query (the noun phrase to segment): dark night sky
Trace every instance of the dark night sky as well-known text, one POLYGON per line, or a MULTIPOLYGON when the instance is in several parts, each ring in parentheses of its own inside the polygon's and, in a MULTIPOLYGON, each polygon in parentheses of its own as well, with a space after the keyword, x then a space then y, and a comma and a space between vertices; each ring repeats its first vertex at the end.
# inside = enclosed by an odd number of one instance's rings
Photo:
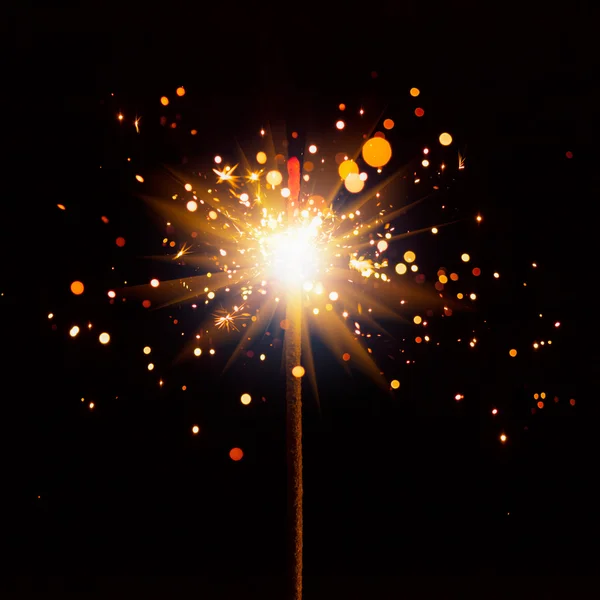
MULTIPOLYGON (((401 9, 391 3, 326 24, 319 17, 320 6, 305 4, 293 18, 284 4, 256 14, 231 8, 179 10, 167 4, 158 16, 137 8, 57 10, 18 5, 6 21, 8 88, 3 113, 10 146, 5 191, 6 222, 1 305, 6 334, 3 436, 9 440, 3 531, 14 592, 71 591, 97 598, 113 596, 182 597, 203 591, 206 598, 281 598, 285 565, 285 422, 277 366, 262 380, 242 361, 227 378, 183 364, 164 374, 174 384, 159 392, 144 372, 141 336, 166 357, 180 342, 158 313, 106 310, 107 266, 114 264, 132 281, 147 282, 153 267, 139 256, 160 252, 160 230, 131 191, 132 173, 160 173, 161 164, 184 169, 182 155, 197 165, 249 138, 266 122, 308 135, 331 127, 338 103, 385 109, 403 129, 407 147, 419 148, 447 128, 467 155, 467 169, 447 198, 463 214, 483 213, 483 225, 450 228, 444 245, 420 246, 435 268, 470 243, 483 271, 503 273, 500 288, 481 282, 482 300, 471 320, 483 339, 476 352, 422 349, 414 368, 402 372, 402 395, 392 398, 355 374, 349 379, 317 343, 321 410, 308 398, 305 409, 305 550, 306 598, 365 597, 586 597, 587 583, 558 584, 551 577, 596 574, 597 525, 593 465, 594 435, 575 330, 582 284, 576 228, 590 196, 581 190, 585 181, 598 184, 592 160, 592 137, 599 97, 590 12, 476 7, 469 2, 439 10, 415 4, 401 9), (159 127, 159 97, 184 84, 182 119, 199 130, 198 140, 159 127), (78 319, 104 325, 114 338, 108 349, 93 340, 73 346, 66 323, 78 319), (551 350, 533 354, 529 344, 541 334, 535 317, 541 312, 562 324, 551 350), (122 133, 113 117, 118 112, 143 114, 144 138, 122 133), (426 118, 416 127, 407 90, 414 85, 422 89, 426 118), (544 390, 561 400, 532 415, 533 392, 544 390), (75 300, 68 290, 73 279, 85 280, 87 303, 75 300), (237 399, 241 390, 269 398, 243 410, 237 399), (226 454, 232 446, 244 447, 244 460, 234 464, 226 454), (98 398, 98 410, 90 414, 79 397, 98 398), (67 315, 54 332, 46 315, 67 315), (524 349, 513 362, 506 355, 511 344, 524 349), (188 435, 191 422, 204 428, 198 439, 188 435), (122 253, 113 244, 117 234, 128 239, 122 253), (500 427, 510 433, 508 445, 498 443, 500 427), (500 422, 489 417, 493 405, 501 408, 500 422), (497 576, 541 576, 528 582, 497 576), (122 157, 131 154, 136 165, 123 167, 122 157), (458 390, 466 396, 460 404, 452 399, 458 390)), ((409 216, 411 227, 427 226, 439 216, 426 204, 409 216)), ((454 337, 450 324, 442 339, 454 337)))

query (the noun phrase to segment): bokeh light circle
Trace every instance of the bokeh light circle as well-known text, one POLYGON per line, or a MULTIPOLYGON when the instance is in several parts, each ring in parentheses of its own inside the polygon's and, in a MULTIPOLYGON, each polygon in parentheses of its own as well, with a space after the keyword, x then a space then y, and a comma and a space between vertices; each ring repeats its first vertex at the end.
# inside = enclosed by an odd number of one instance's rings
POLYGON ((243 458, 243 451, 239 448, 235 447, 237 448, 232 448, 229 453, 229 455, 232 460, 237 462, 243 458))
POLYGON ((442 133, 439 137, 440 144, 444 146, 449 146, 452 142, 452 136, 448 133, 442 133))
POLYGON ((75 295, 81 295, 84 291, 84 284, 80 281, 74 281, 73 283, 72 281, 70 288, 71 292, 75 295))
POLYGON ((345 180, 348 175, 352 173, 359 174, 359 168, 357 164, 353 160, 349 159, 345 160, 339 165, 338 172, 342 180, 345 180))
POLYGON ((266 179, 269 184, 274 187, 275 187, 281 184, 283 179, 282 173, 276 170, 272 170, 267 173, 266 179))
POLYGON ((292 368, 292 375, 297 378, 300 378, 304 376, 305 372, 305 371, 304 367, 298 365, 292 368))
POLYGON ((351 173, 344 179, 344 184, 347 190, 352 193, 359 193, 364 187, 364 181, 360 177, 359 173, 351 173))
POLYGON ((388 163, 391 158, 392 154, 391 146, 388 141, 380 137, 373 137, 364 144, 362 150, 362 155, 366 163, 372 167, 381 168, 388 163))

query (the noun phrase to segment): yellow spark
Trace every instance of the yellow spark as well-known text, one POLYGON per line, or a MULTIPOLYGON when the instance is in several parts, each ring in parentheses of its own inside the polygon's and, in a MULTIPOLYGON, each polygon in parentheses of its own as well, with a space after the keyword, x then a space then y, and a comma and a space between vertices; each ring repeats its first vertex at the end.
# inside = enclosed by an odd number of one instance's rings
POLYGON ((232 167, 225 167, 222 171, 213 168, 213 171, 218 177, 217 183, 219 184, 225 181, 229 182, 232 187, 237 187, 237 182, 238 176, 234 176, 233 173, 238 166, 237 164, 232 167))
POLYGON ((185 242, 178 252, 173 256, 173 260, 176 260, 190 253, 191 245, 187 246, 185 242))
POLYGON ((349 263, 350 268, 355 270, 359 272, 363 277, 368 278, 374 273, 373 264, 372 260, 362 257, 358 259, 352 258, 349 263))
POLYGON ((218 309, 213 315, 215 318, 215 326, 219 329, 226 329, 228 333, 232 330, 235 331, 239 331, 236 325, 236 321, 242 320, 248 318, 251 314, 242 312, 245 306, 244 304, 238 307, 234 307, 233 311, 230 312, 222 308, 218 309))

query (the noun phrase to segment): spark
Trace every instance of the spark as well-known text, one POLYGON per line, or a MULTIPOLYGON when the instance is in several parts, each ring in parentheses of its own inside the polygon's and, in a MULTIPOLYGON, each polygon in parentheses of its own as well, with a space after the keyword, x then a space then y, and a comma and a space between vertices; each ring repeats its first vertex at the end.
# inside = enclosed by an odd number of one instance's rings
POLYGON ((350 268, 355 270, 359 272, 362 277, 368 278, 374 273, 373 262, 371 259, 366 259, 363 257, 357 258, 352 258, 349 263, 350 268))
POLYGON ((173 260, 177 260, 182 257, 190 253, 191 249, 191 245, 192 244, 188 245, 184 242, 183 244, 178 252, 173 256, 173 260))
POLYGON ((214 323, 217 329, 226 329, 227 332, 234 331, 240 331, 236 325, 236 322, 250 317, 250 313, 242 312, 246 306, 243 304, 238 307, 234 307, 232 311, 228 311, 222 308, 218 309, 213 315, 215 319, 214 323))
POLYGON ((213 171, 218 177, 217 183, 220 184, 226 181, 233 187, 237 187, 237 181, 239 177, 232 175, 239 164, 237 164, 232 167, 227 166, 221 171, 217 169, 213 168, 213 171))

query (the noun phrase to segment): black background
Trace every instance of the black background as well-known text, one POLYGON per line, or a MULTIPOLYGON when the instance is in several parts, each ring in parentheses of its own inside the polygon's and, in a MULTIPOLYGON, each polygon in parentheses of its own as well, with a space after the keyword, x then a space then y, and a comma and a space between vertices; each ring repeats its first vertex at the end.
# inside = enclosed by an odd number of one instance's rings
MULTIPOLYGON (((595 437, 587 393, 581 393, 583 366, 575 331, 583 285, 578 235, 588 196, 582 187, 597 178, 592 159, 592 134, 599 100, 589 14, 575 8, 478 7, 459 5, 343 8, 330 23, 321 6, 177 8, 170 5, 152 16, 142 7, 14 8, 7 23, 6 160, 3 310, 6 335, 3 436, 7 441, 4 529, 10 590, 36 594, 56 592, 108 596, 282 598, 285 582, 285 425, 277 358, 261 378, 244 360, 223 379, 215 367, 199 372, 183 363, 166 372, 162 391, 145 375, 141 336, 166 359, 180 341, 163 315, 132 310, 107 311, 104 291, 113 284, 110 265, 135 283, 145 282, 158 267, 138 257, 161 253, 159 227, 132 192, 132 174, 143 171, 160 189, 162 164, 185 170, 250 139, 265 122, 303 136, 331 128, 338 102, 386 111, 403 127, 403 147, 417 149, 447 129, 466 151, 468 167, 447 198, 459 215, 484 214, 482 225, 460 224, 437 246, 414 241, 434 270, 470 243, 484 273, 501 272, 501 286, 481 283, 481 304, 459 323, 478 327, 482 340, 476 352, 457 351, 449 342, 462 327, 440 328, 441 349, 416 352, 417 364, 401 372, 402 394, 391 398, 353 372, 351 380, 316 342, 321 409, 308 396, 305 405, 305 598, 356 597, 584 596, 593 589, 591 582, 554 582, 551 577, 595 574, 597 553, 593 458, 595 437), (158 126, 160 96, 185 84, 181 113, 186 126, 172 132, 158 126), (88 320, 109 330, 114 341, 105 349, 92 340, 73 347, 67 322, 88 320), (143 136, 123 132, 113 117, 119 112, 142 115, 143 136), (415 125, 408 89, 414 85, 423 90, 424 124, 415 125), (541 311, 554 347, 533 354, 530 341, 543 337, 536 318, 541 311), (533 393, 544 390, 561 400, 532 415, 533 393), (78 277, 86 282, 86 305, 71 296, 68 284, 78 277), (242 408, 236 398, 245 391, 268 399, 242 408), (236 444, 245 449, 244 460, 234 464, 226 454, 236 444), (83 396, 100 400, 93 414, 78 399, 83 396), (47 312, 66 320, 51 332, 47 312), (512 345, 524 348, 513 362, 505 356, 512 345), (122 253, 113 244, 117 234, 128 239, 122 253), (190 424, 201 423, 202 436, 189 436, 190 424), (190 125, 199 130, 198 140, 183 134, 190 125), (497 442, 500 429, 510 434, 506 446, 497 442), (534 581, 496 577, 544 576, 534 581), (502 411, 496 420, 489 416, 493 405, 502 411)), ((426 203, 407 218, 410 227, 427 226, 441 217, 426 203)))

